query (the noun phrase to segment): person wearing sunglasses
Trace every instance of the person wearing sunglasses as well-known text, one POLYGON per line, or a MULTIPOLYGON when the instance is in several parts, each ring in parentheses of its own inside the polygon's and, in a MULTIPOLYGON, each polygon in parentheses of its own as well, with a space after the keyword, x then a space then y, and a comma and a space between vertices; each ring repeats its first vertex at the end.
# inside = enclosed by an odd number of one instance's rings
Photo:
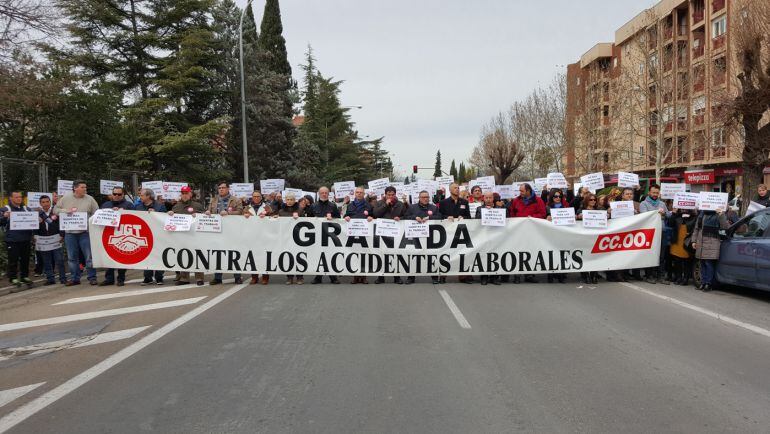
MULTIPOLYGON (((580 208, 576 212, 576 220, 582 220, 583 218, 582 211, 587 210, 602 210, 599 206, 597 196, 589 191, 583 198, 580 208)), ((581 279, 584 284, 597 284, 599 280, 599 272, 581 272, 581 279)))
MULTIPOLYGON (((131 210, 135 209, 134 204, 125 197, 125 189, 122 187, 114 187, 112 191, 111 200, 104 202, 101 207, 102 209, 125 210, 131 210)), ((107 286, 115 284, 115 269, 111 268, 106 268, 104 279, 98 286, 107 286)), ((117 269, 117 286, 124 286, 125 283, 126 269, 117 269)))
MULTIPOLYGON (((551 209, 556 208, 568 208, 569 206, 564 193, 561 189, 555 188, 550 191, 546 208, 546 219, 550 221, 551 219, 551 209)), ((554 279, 558 280, 561 283, 565 283, 566 279, 566 273, 552 273, 547 276, 547 283, 553 283, 554 279)))

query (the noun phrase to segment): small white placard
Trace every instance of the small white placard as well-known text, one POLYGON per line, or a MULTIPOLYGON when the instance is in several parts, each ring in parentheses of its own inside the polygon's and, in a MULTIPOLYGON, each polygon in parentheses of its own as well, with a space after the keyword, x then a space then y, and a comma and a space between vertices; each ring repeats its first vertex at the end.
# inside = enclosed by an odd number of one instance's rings
POLYGON ((230 192, 232 196, 239 198, 250 198, 254 190, 254 183, 230 183, 230 192))
POLYGON ((35 230, 39 229, 40 219, 39 212, 33 211, 12 211, 10 214, 10 230, 35 230))
POLYGON ((53 235, 45 236, 34 235, 35 243, 35 250, 38 251, 45 252, 55 250, 61 247, 61 236, 57 234, 53 235))
MULTIPOLYGON (((603 172, 597 172, 581 176, 581 182, 582 186, 587 187, 593 191, 595 191, 605 188, 604 177, 603 172)), ((575 193, 577 193, 579 189, 575 188, 575 193)))
POLYGON ((516 191, 519 189, 517 185, 515 189, 513 185, 496 185, 495 190, 500 196, 501 199, 513 199, 516 191))
POLYGON ((692 193, 682 192, 675 195, 672 207, 673 209, 692 210, 696 210, 698 207, 699 193, 692 193))
POLYGON ((41 196, 48 196, 51 201, 53 207, 53 200, 52 202, 53 195, 52 193, 40 192, 28 192, 27 195, 28 200, 27 201, 27 206, 31 208, 42 208, 39 201, 41 196))
POLYGON ((88 219, 87 212, 75 212, 71 213, 59 213, 60 221, 60 229, 64 231, 84 231, 88 230, 88 219))
POLYGON ((575 208, 571 207, 566 208, 552 208, 550 209, 552 224, 559 226, 563 226, 574 225, 576 222, 575 208))
POLYGON ((608 226, 608 218, 606 210, 584 210, 581 212, 583 221, 583 228, 600 229, 606 229, 608 226))
POLYGON ((519 197, 521 193, 520 192, 520 186, 523 184, 529 184, 533 189, 534 183, 532 182, 513 182, 512 184, 513 192, 512 199, 515 199, 519 197))
POLYGON ((450 176, 445 176, 435 177, 435 181, 438 182, 439 186, 442 188, 444 188, 446 193, 448 194, 448 188, 453 182, 454 184, 454 176, 452 175, 448 175, 450 176))
POLYGON ((207 215, 203 214, 198 214, 196 221, 196 225, 195 232, 205 232, 222 233, 222 216, 218 214, 207 215))
POLYGON ((478 185, 481 189, 483 193, 493 192, 495 187, 496 183, 494 176, 486 176, 484 177, 480 177, 469 182, 469 190, 472 191, 474 186, 478 185))
POLYGON ((671 199, 675 199, 676 194, 681 193, 686 193, 686 189, 687 185, 683 183, 662 183, 661 186, 660 197, 665 200, 671 199))
POLYGON ((481 226, 493 226, 500 227, 505 226, 506 222, 506 209, 500 208, 481 208, 481 226))
POLYGON ((539 195, 542 190, 548 185, 548 178, 536 178, 530 186, 534 189, 535 192, 539 195))
POLYGON ((747 209, 747 214, 745 215, 748 215, 766 208, 766 207, 756 202, 752 201, 751 201, 747 209))
POLYGON ((163 199, 174 200, 179 200, 181 196, 181 188, 188 185, 186 182, 163 182, 161 195, 163 199))
POLYGON ((635 215, 634 201, 614 201, 610 202, 611 210, 611 217, 614 219, 632 216, 635 215))
POLYGON ((343 198, 346 196, 353 196, 356 186, 354 181, 342 181, 340 182, 335 182, 333 185, 333 189, 335 193, 335 198, 343 198))
POLYGON ((429 230, 428 223, 420 223, 416 221, 411 220, 407 220, 405 223, 405 234, 406 238, 427 238, 429 235, 429 230))
POLYGON ((700 192, 699 195, 699 206, 698 204, 700 210, 710 210, 715 211, 720 209, 724 211, 727 209, 728 197, 728 193, 714 192, 700 192))
POLYGON ((568 184, 565 177, 562 173, 555 172, 547 174, 547 184, 549 189, 557 188, 562 189, 568 189, 568 184))
POLYGON ((266 180, 260 180, 260 189, 262 194, 266 196, 272 193, 279 192, 283 191, 285 187, 285 179, 268 179, 266 180))
POLYGON ((103 195, 111 195, 114 187, 123 187, 123 181, 104 180, 100 180, 100 193, 103 195))
POLYGON ((298 200, 302 197, 302 193, 303 193, 302 189, 294 188, 285 188, 282 192, 282 197, 284 201, 285 202, 287 194, 291 193, 295 195, 295 199, 298 200))
POLYGON ((112 209, 107 208, 105 209, 99 209, 95 211, 91 218, 91 222, 93 225, 115 227, 119 226, 120 216, 119 212, 112 209))
POLYGON ((476 214, 477 210, 482 204, 481 202, 472 202, 474 203, 469 203, 469 210, 471 217, 472 218, 476 218, 476 214))
POLYGON ((195 218, 191 215, 181 214, 175 214, 171 216, 168 216, 164 224, 164 230, 171 232, 183 232, 192 230, 192 224, 195 218))
POLYGON ((371 190, 378 196, 383 195, 385 188, 389 186, 390 182, 389 178, 382 178, 380 179, 372 180, 368 182, 369 191, 371 190))
POLYGON ((163 187, 164 181, 145 181, 141 183, 141 187, 143 190, 146 189, 152 190, 156 196, 163 196, 163 187))
POLYGON ((371 236, 371 226, 366 219, 351 219, 347 224, 347 237, 367 237, 371 236))
POLYGON ((618 172, 618 187, 624 188, 625 187, 635 187, 639 186, 639 177, 637 174, 625 172, 618 172))
POLYGON ((400 226, 398 222, 394 220, 390 219, 377 219, 375 223, 376 227, 375 233, 377 236, 398 237, 400 234, 400 226))
POLYGON ((61 179, 57 181, 57 193, 59 196, 63 196, 73 191, 73 181, 69 180, 61 180, 61 179))

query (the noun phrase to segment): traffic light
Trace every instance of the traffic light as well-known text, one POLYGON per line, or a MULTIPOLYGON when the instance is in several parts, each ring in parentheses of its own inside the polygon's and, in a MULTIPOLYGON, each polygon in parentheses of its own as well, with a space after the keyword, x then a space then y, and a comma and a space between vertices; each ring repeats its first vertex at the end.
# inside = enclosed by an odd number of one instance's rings
POLYGON ((413 165, 413 173, 416 174, 417 174, 418 170, 418 166, 417 165, 413 165))

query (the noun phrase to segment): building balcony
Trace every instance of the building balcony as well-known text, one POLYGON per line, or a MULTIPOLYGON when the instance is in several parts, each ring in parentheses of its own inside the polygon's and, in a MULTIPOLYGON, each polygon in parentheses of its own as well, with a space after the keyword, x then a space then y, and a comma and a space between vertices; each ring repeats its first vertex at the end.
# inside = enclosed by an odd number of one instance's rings
POLYGON ((704 124, 705 122, 705 115, 701 113, 702 114, 697 114, 693 116, 693 124, 696 126, 700 126, 704 124))
POLYGON ((669 27, 664 29, 664 40, 669 40, 673 38, 673 28, 671 27, 669 27))
POLYGON ((655 97, 651 97, 649 101, 649 108, 653 108, 657 107, 657 100, 655 97))
POLYGON ((716 37, 712 39, 712 46, 714 50, 717 50, 722 48, 725 46, 726 38, 724 34, 721 35, 716 37))
POLYGON ((654 125, 649 127, 649 134, 652 136, 656 135, 658 130, 657 131, 657 126, 654 125))
POLYGON ((672 132, 673 130, 673 121, 670 121, 665 124, 665 128, 664 132, 667 133, 672 132))
POLYGON ((693 58, 698 58, 704 55, 704 51, 705 52, 703 44, 702 43, 699 47, 693 48, 693 58))
POLYGON ((678 120, 677 123, 677 130, 680 131, 687 131, 688 129, 688 124, 687 119, 682 119, 684 120, 678 120))
POLYGON ((682 24, 677 27, 678 29, 677 36, 680 37, 686 37, 688 33, 688 27, 686 24, 682 24))
POLYGON ((712 74, 712 84, 716 86, 725 84, 726 80, 726 74, 723 72, 720 72, 712 74))
POLYGON ((671 61, 665 61, 664 64, 664 72, 668 72, 671 71, 673 64, 673 62, 671 61))
POLYGON ((725 8, 726 0, 712 0, 711 5, 712 3, 712 12, 716 13, 720 11, 725 8))
POLYGON ((694 24, 703 21, 705 14, 703 10, 694 10, 692 14, 693 22, 694 24))
POLYGON ((705 86, 704 82, 700 81, 702 82, 698 82, 694 83, 693 87, 693 91, 696 92, 701 92, 704 90, 705 86))
POLYGON ((610 124, 610 118, 608 116, 604 116, 602 120, 602 124, 605 126, 609 126, 610 124))

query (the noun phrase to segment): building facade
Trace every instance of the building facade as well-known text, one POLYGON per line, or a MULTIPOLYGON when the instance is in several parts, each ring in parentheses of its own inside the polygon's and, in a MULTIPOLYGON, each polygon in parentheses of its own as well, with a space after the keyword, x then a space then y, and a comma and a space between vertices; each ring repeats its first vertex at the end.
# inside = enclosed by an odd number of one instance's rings
POLYGON ((727 127, 724 104, 737 94, 735 50, 729 29, 741 11, 742 0, 663 0, 617 29, 614 42, 599 43, 582 55, 579 62, 567 66, 567 102, 566 125, 567 151, 564 157, 565 174, 573 180, 586 173, 628 171, 652 178, 657 174, 690 184, 692 191, 740 192, 742 170, 740 166, 743 139, 739 132, 727 127))

